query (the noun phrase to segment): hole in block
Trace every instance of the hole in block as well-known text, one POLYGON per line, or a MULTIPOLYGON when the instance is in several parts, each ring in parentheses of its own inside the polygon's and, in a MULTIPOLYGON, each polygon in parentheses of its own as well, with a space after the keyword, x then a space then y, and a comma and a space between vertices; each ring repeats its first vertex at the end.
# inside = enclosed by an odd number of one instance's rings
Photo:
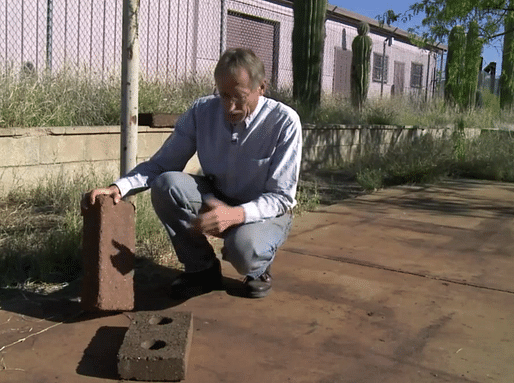
POLYGON ((141 346, 142 348, 150 350, 158 350, 163 348, 166 346, 166 342, 165 342, 161 340, 147 340, 143 342, 142 341, 141 346))
POLYGON ((154 325, 164 325, 169 324, 173 322, 173 319, 168 317, 152 316, 149 320, 149 324, 154 325))

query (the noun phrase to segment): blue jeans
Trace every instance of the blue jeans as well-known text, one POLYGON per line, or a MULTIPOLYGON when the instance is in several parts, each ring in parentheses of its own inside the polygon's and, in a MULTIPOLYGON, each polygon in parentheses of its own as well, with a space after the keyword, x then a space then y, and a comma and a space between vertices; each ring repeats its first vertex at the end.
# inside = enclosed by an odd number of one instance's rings
MULTIPOLYGON (((153 183, 151 189, 151 197, 153 206, 158 216, 162 222, 170 238, 180 262, 184 264, 186 272, 195 272, 204 270, 212 266, 216 256, 212 247, 205 236, 191 228, 191 221, 199 214, 205 195, 214 195, 219 199, 229 204, 231 203, 216 191, 209 180, 203 176, 192 175, 181 172, 167 172, 160 175, 153 183)), ((224 246, 222 250, 223 259, 229 261, 240 274, 255 278, 264 273, 266 269, 273 261, 277 250, 285 241, 290 231, 292 223, 292 213, 287 213, 281 216, 258 222, 244 224, 232 227, 223 232, 224 246)))

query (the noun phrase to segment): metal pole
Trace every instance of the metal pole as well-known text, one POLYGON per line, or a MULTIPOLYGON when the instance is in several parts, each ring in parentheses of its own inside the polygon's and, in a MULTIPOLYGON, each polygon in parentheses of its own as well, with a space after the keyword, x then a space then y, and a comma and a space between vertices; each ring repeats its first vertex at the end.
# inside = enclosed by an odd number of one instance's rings
POLYGON ((53 28, 53 0, 48 0, 47 5, 47 25, 46 48, 46 68, 48 73, 51 73, 52 69, 52 42, 53 38, 52 34, 53 28))
POLYGON ((226 42, 227 26, 226 28, 227 20, 227 9, 226 0, 221 0, 220 31, 220 56, 226 49, 226 42))
POLYGON ((125 175, 136 165, 137 157, 138 110, 138 92, 139 58, 138 22, 139 0, 123 0, 123 7, 122 46, 122 68, 121 101, 121 137, 120 144, 121 158, 120 169, 121 177, 125 175))

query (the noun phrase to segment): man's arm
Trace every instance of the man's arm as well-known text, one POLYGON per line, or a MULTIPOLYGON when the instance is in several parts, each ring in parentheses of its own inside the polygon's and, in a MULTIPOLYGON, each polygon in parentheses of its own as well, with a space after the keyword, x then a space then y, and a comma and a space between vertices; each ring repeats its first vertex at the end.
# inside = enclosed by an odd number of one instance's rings
POLYGON ((129 194, 133 194, 148 189, 151 185, 154 179, 158 177, 161 173, 168 171, 182 171, 190 158, 194 155, 196 148, 194 110, 196 102, 188 111, 181 116, 175 127, 174 131, 157 152, 148 160, 139 164, 125 176, 113 182, 119 189, 122 196, 129 194))

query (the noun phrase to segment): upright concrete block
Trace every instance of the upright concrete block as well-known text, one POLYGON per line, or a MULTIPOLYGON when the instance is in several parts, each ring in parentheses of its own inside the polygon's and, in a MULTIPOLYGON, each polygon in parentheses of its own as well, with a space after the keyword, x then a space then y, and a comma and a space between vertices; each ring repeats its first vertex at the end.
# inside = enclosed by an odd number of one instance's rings
POLYGON ((192 337, 192 314, 188 312, 174 312, 165 314, 154 312, 139 312, 134 314, 134 318, 130 325, 118 354, 118 372, 121 378, 144 381, 174 381, 185 380, 187 363, 192 337))
POLYGON ((83 281, 81 303, 83 309, 90 311, 100 310, 113 311, 128 311, 134 309, 134 288, 133 284, 135 249, 135 209, 131 203, 123 201, 115 205, 111 196, 97 196, 95 204, 84 211, 83 248, 84 277, 83 281))

